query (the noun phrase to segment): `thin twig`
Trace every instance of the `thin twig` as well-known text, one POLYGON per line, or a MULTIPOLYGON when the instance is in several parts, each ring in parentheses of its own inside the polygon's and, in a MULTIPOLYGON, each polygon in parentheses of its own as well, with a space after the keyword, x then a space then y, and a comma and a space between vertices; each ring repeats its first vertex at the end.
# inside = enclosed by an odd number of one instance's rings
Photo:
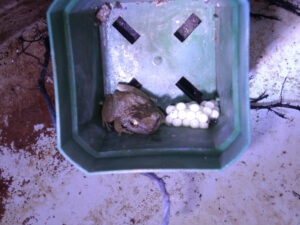
POLYGON ((299 195, 296 191, 292 191, 293 195, 299 199, 300 201, 300 193, 299 195))
POLYGON ((288 119, 287 118, 283 113, 280 113, 276 111, 271 108, 268 109, 268 110, 274 113, 278 116, 284 119, 288 119))
POLYGON ((27 40, 22 37, 20 37, 20 41, 22 41, 22 49, 19 55, 24 54, 33 58, 38 61, 37 62, 42 68, 42 69, 40 73, 40 77, 38 80, 38 88, 40 91, 47 105, 54 128, 56 128, 56 118, 54 108, 52 104, 52 102, 48 93, 46 89, 45 83, 45 79, 46 73, 53 74, 49 71, 48 67, 50 62, 50 48, 49 37, 44 35, 43 34, 40 38, 32 40, 27 40), (40 58, 26 51, 31 45, 32 43, 43 40, 43 44, 45 48, 44 59, 43 64, 40 59, 40 58), (25 48, 24 46, 24 42, 28 42, 29 43, 25 48))
POLYGON ((24 52, 22 49, 21 53, 22 53, 35 59, 36 59, 39 65, 43 65, 42 64, 39 58, 36 56, 28 52, 27 53, 25 49, 24 52))
POLYGON ((296 5, 290 2, 283 0, 269 0, 270 5, 274 5, 284 9, 296 15, 300 16, 300 10, 299 6, 296 5))
POLYGON ((40 74, 40 79, 39 77, 38 83, 40 90, 45 100, 51 117, 54 128, 56 128, 56 118, 54 109, 52 103, 45 86, 45 78, 46 72, 47 72, 45 68, 47 68, 49 64, 50 60, 50 48, 49 37, 47 36, 43 41, 45 48, 44 59, 43 68, 40 74))
POLYGON ((33 43, 41 40, 45 37, 42 36, 37 39, 32 40, 28 40, 21 36, 20 39, 22 42, 26 42, 33 43))
POLYGON ((294 109, 300 111, 300 106, 298 105, 292 105, 288 103, 284 103, 278 102, 277 103, 265 104, 267 103, 263 104, 251 104, 251 109, 262 109, 279 108, 285 108, 294 109))
POLYGON ((266 15, 261 14, 257 13, 250 13, 251 17, 258 19, 268 19, 272 20, 281 21, 278 17, 266 15))
POLYGON ((280 101, 275 103, 260 103, 258 102, 262 100, 268 98, 269 95, 264 92, 258 97, 256 98, 251 98, 250 107, 252 109, 258 110, 265 109, 266 109, 274 113, 278 116, 282 118, 287 119, 287 117, 283 114, 273 109, 276 108, 287 108, 296 110, 300 111, 300 106, 298 105, 292 105, 288 103, 282 103, 282 96, 284 88, 285 82, 286 84, 287 77, 285 77, 285 78, 282 85, 280 95, 280 101))
POLYGON ((17 54, 19 55, 24 54, 33 58, 36 60, 37 60, 38 64, 39 65, 44 69, 52 76, 53 76, 52 72, 46 67, 45 67, 42 62, 41 64, 40 58, 26 51, 31 45, 32 43, 40 41, 44 38, 44 39, 48 37, 41 37, 37 39, 31 40, 27 40, 22 37, 19 38, 19 39, 22 43, 22 50, 17 54), (25 48, 24 46, 24 42, 28 42, 29 43, 25 48))
POLYGON ((282 104, 282 96, 285 83, 287 79, 287 76, 286 76, 282 85, 280 95, 280 101, 282 104))
POLYGON ((287 118, 283 113, 279 113, 279 112, 274 110, 274 108, 285 108, 294 109, 300 111, 300 106, 290 105, 292 104, 286 103, 285 104, 280 102, 271 104, 263 103, 265 104, 259 104, 251 102, 250 107, 252 109, 258 110, 265 109, 266 109, 274 113, 278 116, 282 118, 287 119, 287 118))
POLYGON ((265 90, 259 97, 255 98, 250 98, 251 102, 252 103, 256 103, 266 98, 268 98, 269 95, 265 93, 267 92, 265 90))

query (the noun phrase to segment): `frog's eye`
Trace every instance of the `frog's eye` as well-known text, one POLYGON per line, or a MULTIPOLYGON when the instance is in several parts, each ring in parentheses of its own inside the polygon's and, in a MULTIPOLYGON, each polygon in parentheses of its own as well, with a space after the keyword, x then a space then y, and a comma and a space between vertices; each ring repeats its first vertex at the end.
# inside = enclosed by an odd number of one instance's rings
POLYGON ((123 18, 119 16, 115 22, 113 23, 113 27, 117 29, 120 33, 122 35, 132 44, 140 37, 140 34, 137 33, 123 18))
POLYGON ((179 29, 174 33, 175 37, 176 37, 182 42, 184 42, 187 38, 197 27, 201 22, 201 20, 198 16, 193 13, 189 17, 179 29))
POLYGON ((135 120, 131 120, 130 123, 130 125, 134 127, 138 127, 139 125, 138 121, 134 119, 135 120))

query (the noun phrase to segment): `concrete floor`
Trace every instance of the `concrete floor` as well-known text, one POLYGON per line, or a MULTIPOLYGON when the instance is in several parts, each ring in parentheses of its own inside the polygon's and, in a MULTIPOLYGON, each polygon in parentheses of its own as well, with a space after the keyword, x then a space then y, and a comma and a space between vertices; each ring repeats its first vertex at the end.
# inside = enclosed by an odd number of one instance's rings
MULTIPOLYGON (((19 44, 13 39, 0 49, 0 91, 1 96, 0 129, 0 224, 65 224, 69 225, 82 224, 161 224, 163 209, 162 197, 157 185, 150 179, 139 174, 120 174, 87 176, 73 166, 57 152, 55 130, 51 127, 47 109, 38 91, 28 88, 35 86, 38 75, 37 62, 25 55, 16 56, 16 50, 21 49, 19 44)), ((192 224, 210 225, 215 224, 245 224, 249 225, 278 224, 300 225, 300 219, 300 135, 300 111, 283 109, 279 111, 285 113, 288 119, 283 119, 271 112, 265 110, 251 111, 252 143, 249 149, 233 165, 223 172, 188 172, 158 173, 164 180, 171 199, 171 225, 192 224)), ((300 105, 300 17, 275 6, 268 7, 264 4, 252 1, 252 11, 277 16, 281 21, 251 18, 251 48, 250 96, 255 97, 265 91, 270 95, 266 102, 279 100, 282 82, 287 77, 282 99, 296 105, 300 105)), ((43 21, 37 21, 38 29, 34 26, 28 27, 23 35, 33 35, 32 29, 43 30, 43 21)), ((43 53, 42 45, 34 43, 30 51, 41 57, 43 53)), ((48 75, 47 86, 51 91, 53 80, 48 75)))

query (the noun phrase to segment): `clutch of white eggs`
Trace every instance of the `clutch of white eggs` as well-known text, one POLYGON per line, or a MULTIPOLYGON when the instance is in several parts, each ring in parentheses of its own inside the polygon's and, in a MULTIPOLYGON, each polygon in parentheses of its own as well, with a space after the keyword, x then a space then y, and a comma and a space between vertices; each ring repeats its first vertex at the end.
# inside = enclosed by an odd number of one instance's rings
POLYGON ((217 101, 213 100, 209 101, 202 101, 200 105, 195 102, 185 103, 181 102, 174 105, 169 105, 166 109, 167 116, 166 117, 166 124, 171 125, 177 127, 181 126, 194 128, 207 129, 210 121, 218 119, 219 115, 219 109, 217 101))

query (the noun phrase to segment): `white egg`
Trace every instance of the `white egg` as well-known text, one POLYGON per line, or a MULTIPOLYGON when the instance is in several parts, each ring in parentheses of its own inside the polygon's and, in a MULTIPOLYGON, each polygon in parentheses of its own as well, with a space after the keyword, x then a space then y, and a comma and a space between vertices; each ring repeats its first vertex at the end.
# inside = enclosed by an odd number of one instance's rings
POLYGON ((200 105, 202 106, 206 106, 205 105, 207 101, 202 101, 200 105))
POLYGON ((179 111, 176 110, 172 111, 169 115, 172 119, 176 119, 178 116, 178 112, 179 111))
POLYGON ((196 117, 199 121, 199 122, 203 123, 208 122, 208 118, 209 119, 207 115, 202 112, 201 113, 200 111, 196 113, 196 117))
POLYGON ((167 125, 171 125, 173 121, 173 117, 172 119, 170 115, 167 115, 165 119, 167 125))
POLYGON ((219 101, 213 100, 210 101, 215 105, 213 106, 217 107, 219 105, 218 102, 219 101))
POLYGON ((190 120, 186 118, 184 120, 183 118, 182 124, 183 126, 188 127, 190 126, 190 120))
POLYGON ((202 111, 203 113, 209 116, 210 116, 211 112, 212 114, 212 109, 208 107, 204 107, 202 111))
POLYGON ((212 109, 215 107, 215 103, 214 105, 213 101, 209 101, 205 103, 204 106, 209 108, 212 109))
POLYGON ((191 111, 195 112, 199 111, 200 107, 200 105, 195 103, 194 104, 190 104, 189 107, 189 108, 191 111))
POLYGON ((205 123, 199 123, 199 127, 202 129, 207 129, 209 125, 207 122, 205 123))
POLYGON ((196 117, 196 113, 192 111, 188 110, 186 113, 186 118, 188 118, 190 120, 194 119, 196 117))
POLYGON ((181 102, 179 103, 177 103, 176 106, 177 110, 182 110, 186 109, 186 107, 185 103, 181 102))
POLYGON ((219 107, 215 106, 212 110, 217 110, 219 112, 220 111, 219 107))
POLYGON ((218 111, 214 109, 213 108, 211 115, 210 113, 210 118, 213 119, 217 119, 219 116, 219 111, 218 111))
POLYGON ((181 119, 185 119, 186 117, 186 110, 181 110, 179 111, 178 112, 178 118, 181 119))
POLYGON ((166 109, 166 113, 169 114, 177 109, 176 108, 176 107, 172 105, 169 105, 166 109))
POLYGON ((193 104, 197 104, 197 102, 196 101, 193 101, 185 104, 188 106, 193 104))
POLYGON ((199 124, 200 124, 198 120, 196 119, 192 119, 190 122, 190 127, 193 128, 199 128, 199 124))
POLYGON ((172 122, 173 126, 178 127, 182 125, 182 120, 177 118, 175 120, 174 118, 172 122))

